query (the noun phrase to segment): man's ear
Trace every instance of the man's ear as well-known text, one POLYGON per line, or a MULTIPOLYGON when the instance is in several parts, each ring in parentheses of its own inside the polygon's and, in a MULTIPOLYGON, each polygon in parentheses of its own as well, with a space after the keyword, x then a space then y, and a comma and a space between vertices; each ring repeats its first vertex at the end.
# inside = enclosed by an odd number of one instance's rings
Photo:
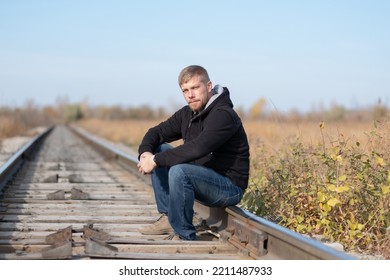
POLYGON ((209 81, 207 83, 207 90, 209 94, 212 90, 212 83, 213 82, 209 81))

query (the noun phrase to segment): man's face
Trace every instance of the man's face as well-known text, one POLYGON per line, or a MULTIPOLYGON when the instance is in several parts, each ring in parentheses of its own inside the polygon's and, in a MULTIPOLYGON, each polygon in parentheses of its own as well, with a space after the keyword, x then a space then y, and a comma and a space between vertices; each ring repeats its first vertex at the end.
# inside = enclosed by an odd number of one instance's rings
POLYGON ((195 112, 199 112, 203 110, 211 96, 212 84, 210 80, 206 83, 203 81, 201 76, 194 76, 187 82, 180 85, 182 91, 185 99, 189 106, 191 110, 195 112))

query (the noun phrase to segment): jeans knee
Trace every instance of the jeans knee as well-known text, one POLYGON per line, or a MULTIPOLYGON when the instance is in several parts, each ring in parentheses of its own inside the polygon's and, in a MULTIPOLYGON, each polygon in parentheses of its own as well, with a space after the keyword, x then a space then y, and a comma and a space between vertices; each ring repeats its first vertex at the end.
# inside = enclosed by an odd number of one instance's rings
POLYGON ((171 167, 169 171, 169 176, 170 180, 175 180, 173 181, 180 180, 182 179, 184 175, 183 168, 182 164, 178 164, 171 167))
POLYGON ((187 175, 187 171, 186 168, 187 164, 178 164, 171 167, 170 168, 168 175, 169 181, 169 185, 171 190, 179 188, 182 189, 183 186, 187 183, 189 179, 187 175))

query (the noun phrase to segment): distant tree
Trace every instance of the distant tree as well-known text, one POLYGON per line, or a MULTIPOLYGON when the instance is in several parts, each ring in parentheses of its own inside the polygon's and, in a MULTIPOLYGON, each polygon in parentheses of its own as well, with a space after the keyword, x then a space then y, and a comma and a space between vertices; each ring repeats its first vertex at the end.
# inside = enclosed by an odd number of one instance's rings
POLYGON ((386 106, 382 104, 382 102, 380 98, 379 99, 377 105, 374 106, 373 111, 373 119, 376 120, 380 120, 384 119, 387 115, 388 114, 388 110, 386 106))
POLYGON ((83 118, 83 114, 81 108, 82 107, 78 104, 71 104, 66 107, 65 110, 66 121, 69 122, 73 122, 79 120, 83 118))
POLYGON ((333 104, 330 109, 325 112, 325 119, 329 121, 340 121, 344 119, 347 111, 344 106, 336 104, 333 104))
POLYGON ((263 117, 264 117, 265 109, 267 103, 265 99, 266 98, 261 97, 252 105, 249 111, 249 117, 252 119, 259 119, 263 117))

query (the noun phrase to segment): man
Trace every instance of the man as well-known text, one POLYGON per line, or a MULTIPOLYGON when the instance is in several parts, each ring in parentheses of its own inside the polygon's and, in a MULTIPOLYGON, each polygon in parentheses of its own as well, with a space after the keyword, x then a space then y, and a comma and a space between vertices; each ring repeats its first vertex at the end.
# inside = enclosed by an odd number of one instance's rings
POLYGON ((196 236, 196 231, 192 222, 194 213, 193 207, 195 199, 201 203, 211 207, 225 207, 239 203, 248 184, 249 170, 249 147, 246 134, 240 119, 234 110, 228 89, 218 85, 213 88, 207 70, 200 66, 192 65, 181 70, 178 80, 181 90, 188 105, 183 107, 165 121, 150 129, 145 135, 139 148, 139 172, 146 174, 152 173, 151 178, 158 210, 163 215, 156 223, 141 230, 142 234, 166 234, 174 231, 174 239, 194 240, 196 236), (174 148, 164 143, 175 141, 182 138, 183 144, 174 148))

